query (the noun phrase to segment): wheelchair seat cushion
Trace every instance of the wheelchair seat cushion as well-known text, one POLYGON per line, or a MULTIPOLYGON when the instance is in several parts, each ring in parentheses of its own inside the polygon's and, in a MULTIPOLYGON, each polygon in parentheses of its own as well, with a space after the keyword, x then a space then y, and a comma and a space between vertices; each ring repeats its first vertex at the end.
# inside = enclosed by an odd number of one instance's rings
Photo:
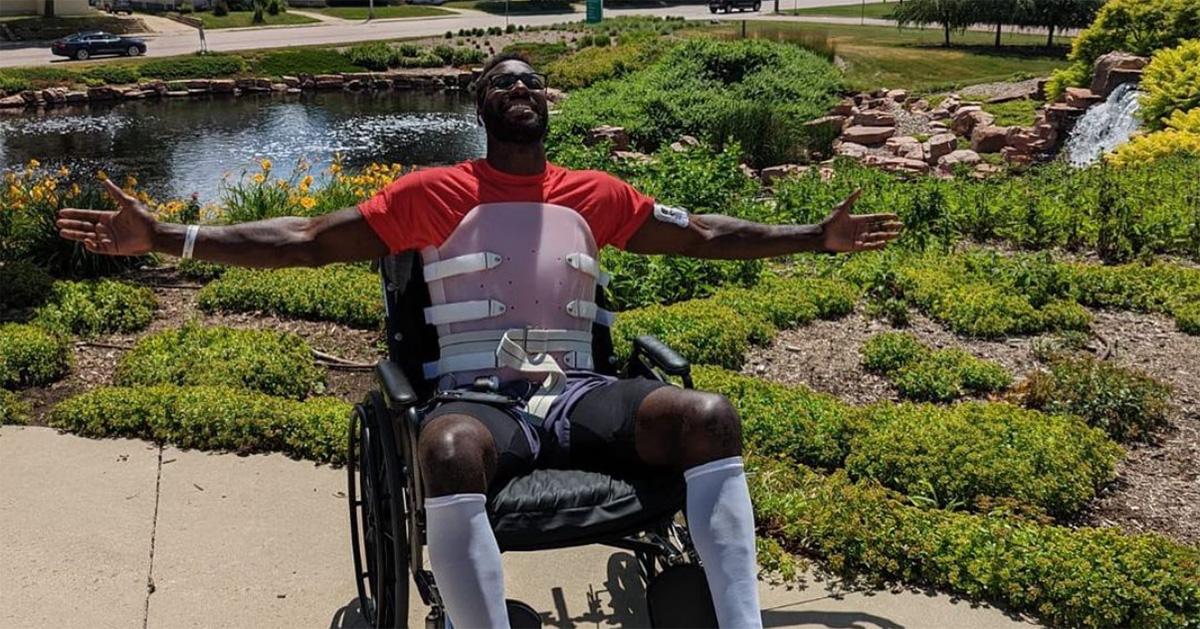
POLYGON ((540 469, 514 479, 489 499, 488 510, 500 547, 504 550, 530 550, 554 548, 594 542, 631 533, 672 515, 682 508, 686 491, 682 475, 670 474, 652 478, 619 478, 600 473, 578 470, 540 469))

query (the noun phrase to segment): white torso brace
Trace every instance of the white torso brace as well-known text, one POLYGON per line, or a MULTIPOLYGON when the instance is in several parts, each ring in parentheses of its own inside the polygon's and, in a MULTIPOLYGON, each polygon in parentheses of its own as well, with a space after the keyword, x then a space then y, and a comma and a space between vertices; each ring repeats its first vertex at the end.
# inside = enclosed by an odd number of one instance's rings
POLYGON ((565 387, 564 368, 592 369, 592 321, 611 324, 611 314, 595 306, 596 283, 607 284, 607 275, 600 271, 595 243, 587 222, 573 209, 550 204, 527 202, 481 204, 472 209, 440 247, 426 247, 421 254, 432 306, 425 309, 425 321, 437 327, 440 358, 423 366, 426 378, 437 379, 440 390, 466 385, 481 375, 497 375, 502 382, 523 379, 541 385, 528 404, 528 411, 544 418, 550 403, 565 387))

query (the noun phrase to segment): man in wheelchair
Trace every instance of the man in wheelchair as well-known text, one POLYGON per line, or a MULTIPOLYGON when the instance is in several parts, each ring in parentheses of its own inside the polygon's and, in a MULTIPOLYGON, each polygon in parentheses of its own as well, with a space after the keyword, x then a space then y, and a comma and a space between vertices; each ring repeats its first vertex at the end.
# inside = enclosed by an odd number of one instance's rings
POLYGON ((488 62, 476 84, 477 114, 487 133, 487 158, 408 173, 357 207, 314 218, 280 218, 227 226, 187 226, 157 222, 140 202, 106 181, 118 212, 64 209, 57 224, 63 237, 82 242, 92 252, 131 256, 153 251, 235 265, 262 267, 309 266, 374 259, 406 251, 419 251, 430 300, 423 317, 437 330, 438 358, 423 365, 424 376, 441 392, 424 414, 415 451, 424 483, 424 507, 429 557, 439 593, 455 627, 508 627, 500 551, 485 509, 489 492, 536 468, 567 468, 619 474, 682 473, 686 481, 686 522, 709 585, 720 627, 740 629, 761 626, 756 579, 754 521, 742 460, 739 417, 723 396, 671 386, 650 378, 619 379, 598 373, 592 357, 592 326, 611 317, 596 304, 596 286, 607 279, 598 267, 598 250, 609 245, 635 253, 733 259, 765 258, 803 251, 848 252, 881 248, 898 235, 901 225, 893 214, 851 216, 855 193, 818 225, 765 225, 714 214, 696 215, 661 205, 605 172, 567 170, 547 162, 543 144, 549 122, 545 78, 517 55, 499 55, 488 62))

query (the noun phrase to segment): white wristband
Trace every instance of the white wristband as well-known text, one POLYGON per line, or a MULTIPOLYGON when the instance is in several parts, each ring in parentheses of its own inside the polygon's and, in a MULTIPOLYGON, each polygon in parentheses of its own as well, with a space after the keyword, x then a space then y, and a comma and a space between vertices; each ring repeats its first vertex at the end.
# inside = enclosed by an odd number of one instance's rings
POLYGON ((194 246, 196 241, 199 229, 199 225, 189 225, 186 232, 182 253, 181 255, 182 259, 188 259, 192 258, 194 246))

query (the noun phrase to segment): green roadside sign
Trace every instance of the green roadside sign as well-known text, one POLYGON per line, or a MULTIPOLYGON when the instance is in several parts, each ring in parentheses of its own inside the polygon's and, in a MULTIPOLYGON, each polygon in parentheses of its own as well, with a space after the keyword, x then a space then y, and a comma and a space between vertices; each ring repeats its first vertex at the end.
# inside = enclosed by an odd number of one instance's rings
POLYGON ((602 0, 587 0, 586 5, 586 23, 599 23, 602 19, 602 0))

